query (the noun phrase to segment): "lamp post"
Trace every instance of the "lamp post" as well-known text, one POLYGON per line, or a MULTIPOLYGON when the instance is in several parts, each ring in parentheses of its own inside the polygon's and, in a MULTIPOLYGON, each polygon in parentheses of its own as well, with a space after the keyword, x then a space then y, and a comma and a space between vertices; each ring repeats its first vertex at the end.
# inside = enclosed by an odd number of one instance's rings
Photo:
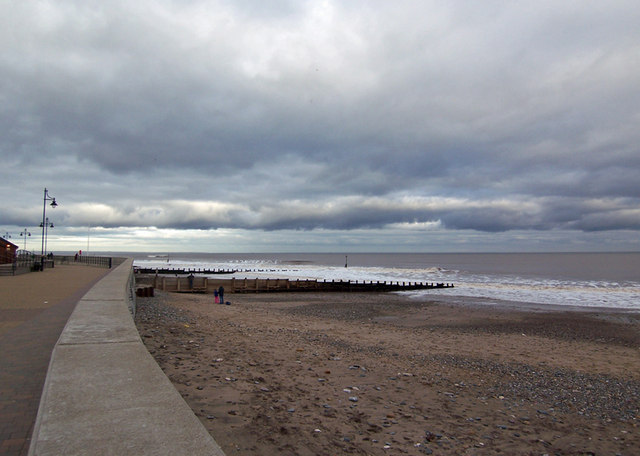
POLYGON ((30 231, 29 233, 26 227, 23 232, 20 232, 20 236, 24 236, 24 247, 25 253, 27 250, 27 237, 30 237, 31 235, 30 231))
POLYGON ((44 257, 45 249, 45 231, 47 227, 48 220, 47 218, 45 224, 46 209, 46 205, 47 201, 52 201, 50 205, 54 208, 57 207, 56 199, 48 194, 48 191, 45 187, 44 191, 43 204, 43 216, 41 225, 42 229, 42 241, 41 256, 44 257))
POLYGON ((44 251, 43 255, 46 255, 47 249, 48 228, 54 228, 54 226, 52 222, 50 222, 48 216, 45 221, 44 228, 45 232, 44 239, 44 251))

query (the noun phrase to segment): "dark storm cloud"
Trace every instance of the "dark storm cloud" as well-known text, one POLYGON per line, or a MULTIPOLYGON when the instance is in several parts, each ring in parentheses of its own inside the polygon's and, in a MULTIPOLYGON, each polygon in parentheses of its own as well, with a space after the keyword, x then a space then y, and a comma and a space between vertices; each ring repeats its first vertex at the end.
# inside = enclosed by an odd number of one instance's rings
POLYGON ((4 159, 3 191, 24 186, 0 217, 0 223, 20 226, 38 215, 37 188, 53 184, 66 201, 55 215, 70 225, 139 226, 186 229, 238 228, 254 230, 375 229, 414 223, 439 223, 444 229, 501 232, 512 230, 637 230, 639 225, 640 117, 639 7, 633 2, 616 1, 604 3, 538 2, 527 6, 505 2, 380 2, 204 1, 68 2, 24 2, 2 8, 0 23, 0 156, 4 159))

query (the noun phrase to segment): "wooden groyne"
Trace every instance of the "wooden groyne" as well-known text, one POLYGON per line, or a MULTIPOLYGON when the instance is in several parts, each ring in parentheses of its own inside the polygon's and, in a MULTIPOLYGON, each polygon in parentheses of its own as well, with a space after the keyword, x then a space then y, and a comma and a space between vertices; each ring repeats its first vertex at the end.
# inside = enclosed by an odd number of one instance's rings
POLYGON ((137 273, 135 282, 140 286, 151 286, 156 289, 172 292, 195 293, 212 293, 221 286, 229 293, 295 292, 379 292, 404 291, 449 288, 453 288, 454 284, 446 283, 413 282, 399 281, 393 282, 383 281, 345 281, 273 279, 239 279, 235 278, 223 279, 196 276, 192 278, 180 276, 168 276, 152 274, 145 274, 137 273))

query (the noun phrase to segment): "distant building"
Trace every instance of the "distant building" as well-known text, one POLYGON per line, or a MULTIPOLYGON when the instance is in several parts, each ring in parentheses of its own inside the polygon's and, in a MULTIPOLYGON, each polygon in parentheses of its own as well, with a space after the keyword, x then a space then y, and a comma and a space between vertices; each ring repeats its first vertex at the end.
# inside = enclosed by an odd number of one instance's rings
POLYGON ((0 238, 0 264, 8 264, 13 263, 16 257, 16 253, 18 249, 18 246, 12 243, 1 237, 0 238))

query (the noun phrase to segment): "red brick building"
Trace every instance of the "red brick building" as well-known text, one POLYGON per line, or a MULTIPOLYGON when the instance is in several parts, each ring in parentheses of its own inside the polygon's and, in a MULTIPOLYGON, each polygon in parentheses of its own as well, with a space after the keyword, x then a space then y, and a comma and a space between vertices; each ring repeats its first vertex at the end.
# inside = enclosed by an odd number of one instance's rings
POLYGON ((18 250, 18 246, 8 241, 1 237, 0 238, 0 264, 12 263, 16 257, 16 251, 18 250))

